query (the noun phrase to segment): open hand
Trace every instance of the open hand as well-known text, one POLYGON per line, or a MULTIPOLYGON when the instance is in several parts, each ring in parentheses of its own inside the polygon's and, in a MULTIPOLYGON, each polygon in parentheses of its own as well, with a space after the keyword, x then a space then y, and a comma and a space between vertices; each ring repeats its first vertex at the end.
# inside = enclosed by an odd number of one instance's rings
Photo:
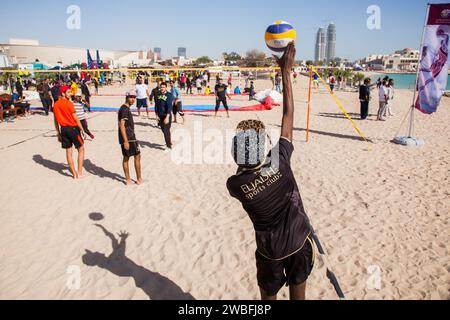
POLYGON ((120 239, 126 240, 130 235, 130 234, 125 231, 121 231, 118 235, 120 239))

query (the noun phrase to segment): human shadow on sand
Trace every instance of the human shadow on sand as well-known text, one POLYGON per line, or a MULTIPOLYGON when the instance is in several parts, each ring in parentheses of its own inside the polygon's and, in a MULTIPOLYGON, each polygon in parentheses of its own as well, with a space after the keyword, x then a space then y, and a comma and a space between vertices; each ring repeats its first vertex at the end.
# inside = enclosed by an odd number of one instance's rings
MULTIPOLYGON (((351 140, 364 142, 364 140, 362 137, 349 135, 343 134, 334 133, 316 130, 311 130, 310 128, 309 133, 320 135, 327 136, 335 138, 351 140)), ((295 128, 292 130, 296 131, 301 132, 306 132, 306 129, 302 128, 295 128)), ((370 139, 366 137, 367 142, 372 143, 374 142, 370 139)), ((280 125, 276 125, 274 126, 281 127, 280 125)))
POLYGON ((149 142, 143 141, 139 141, 139 145, 142 147, 158 150, 160 150, 164 151, 165 149, 163 145, 155 144, 149 142))
POLYGON ((161 128, 157 125, 152 123, 136 122, 135 123, 136 126, 150 127, 155 129, 159 129, 161 128))
POLYGON ((84 264, 92 267, 96 266, 109 271, 114 274, 120 277, 132 277, 137 287, 142 289, 148 296, 151 300, 195 300, 191 294, 185 292, 174 282, 158 273, 149 270, 143 267, 138 265, 126 256, 126 241, 130 234, 123 232, 118 235, 119 241, 114 235, 101 225, 97 224, 95 226, 99 227, 112 242, 113 252, 108 256, 102 253, 87 250, 82 258, 84 264))
POLYGON ((107 178, 123 183, 127 182, 126 181, 122 176, 116 173, 111 172, 103 168, 96 165, 91 161, 87 158, 84 162, 84 169, 89 173, 95 176, 102 178, 107 178))
POLYGON ((197 117, 212 118, 215 116, 211 114, 201 113, 192 113, 188 115, 190 116, 197 117))
MULTIPOLYGON (((316 116, 322 117, 338 119, 347 119, 347 117, 342 113, 320 113, 316 116)), ((361 119, 361 115, 357 113, 347 113, 353 120, 360 121, 377 121, 374 119, 370 117, 376 117, 376 115, 369 115, 367 119, 361 119)))
POLYGON ((73 176, 69 174, 70 170, 68 166, 68 165, 60 163, 45 159, 40 155, 33 155, 33 160, 38 164, 43 166, 48 169, 52 170, 64 176, 73 178, 71 177, 73 176))

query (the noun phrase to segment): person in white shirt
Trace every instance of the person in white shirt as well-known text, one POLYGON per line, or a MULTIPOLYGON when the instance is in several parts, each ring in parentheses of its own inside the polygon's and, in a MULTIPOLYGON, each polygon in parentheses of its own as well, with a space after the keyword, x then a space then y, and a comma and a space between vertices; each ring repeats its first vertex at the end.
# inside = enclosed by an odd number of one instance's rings
POLYGON ((379 121, 384 121, 386 120, 384 115, 386 111, 386 107, 389 100, 389 89, 387 86, 388 83, 385 79, 379 90, 379 109, 377 117, 378 122, 379 121))
POLYGON ((141 108, 145 108, 147 114, 147 118, 149 118, 148 101, 148 97, 150 96, 148 87, 145 83, 144 85, 142 78, 138 77, 138 82, 135 89, 136 89, 137 95, 137 103, 138 115, 140 118, 141 112, 141 108))
POLYGON ((85 105, 82 100, 82 96, 81 92, 77 92, 77 93, 74 97, 74 109, 75 107, 76 114, 86 134, 89 135, 92 140, 94 139, 94 136, 90 131, 88 127, 87 119, 85 111, 85 105))
POLYGON ((388 83, 388 102, 386 106, 386 111, 385 109, 384 117, 390 116, 394 116, 394 114, 392 111, 392 109, 395 91, 394 88, 394 80, 392 79, 390 79, 388 83))
POLYGON ((203 81, 202 86, 206 88, 208 85, 208 76, 206 72, 203 74, 203 81))
POLYGON ((202 93, 202 78, 198 77, 196 80, 197 93, 200 94, 202 93))

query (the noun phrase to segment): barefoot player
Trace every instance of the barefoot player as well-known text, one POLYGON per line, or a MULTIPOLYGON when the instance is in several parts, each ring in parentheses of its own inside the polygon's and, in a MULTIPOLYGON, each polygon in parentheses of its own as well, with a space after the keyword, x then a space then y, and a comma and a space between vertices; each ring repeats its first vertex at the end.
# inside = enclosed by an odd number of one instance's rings
POLYGON ((60 88, 61 98, 54 104, 54 122, 58 137, 58 141, 62 143, 62 148, 66 150, 66 156, 69 167, 74 179, 78 179, 83 178, 84 151, 84 142, 85 134, 81 123, 76 114, 76 111, 71 100, 71 92, 69 86, 64 86, 60 88), (78 170, 75 170, 73 158, 73 146, 78 150, 78 170))
POLYGON ((282 72, 284 102, 281 135, 279 143, 266 158, 265 147, 267 136, 264 125, 261 121, 252 120, 244 121, 239 124, 237 134, 233 142, 233 153, 235 160, 239 167, 237 174, 228 180, 227 185, 230 195, 240 201, 253 223, 255 229, 257 246, 256 257, 258 283, 263 300, 276 300, 279 290, 285 285, 289 286, 291 300, 305 300, 306 282, 312 270, 314 263, 314 247, 310 236, 312 231, 302 201, 291 165, 291 158, 294 148, 292 143, 293 133, 294 103, 290 73, 295 60, 295 46, 291 42, 282 58, 277 60, 282 72))
POLYGON ((129 164, 129 158, 134 157, 134 161, 137 178, 137 184, 140 186, 143 182, 141 171, 141 154, 138 142, 134 130, 134 124, 133 115, 130 109, 136 101, 137 93, 132 91, 126 94, 126 102, 120 109, 118 114, 119 130, 119 143, 121 144, 123 157, 123 168, 126 179, 126 184, 131 186, 132 182, 130 175, 129 164))

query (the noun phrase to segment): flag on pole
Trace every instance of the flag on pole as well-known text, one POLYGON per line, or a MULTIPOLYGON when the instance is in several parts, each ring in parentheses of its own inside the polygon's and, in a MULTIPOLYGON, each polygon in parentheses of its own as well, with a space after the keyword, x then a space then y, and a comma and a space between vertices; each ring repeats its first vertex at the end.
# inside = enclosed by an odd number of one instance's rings
POLYGON ((96 51, 96 56, 98 68, 101 68, 101 62, 100 57, 99 50, 96 51))
POLYGON ((418 68, 417 90, 418 92, 417 99, 415 103, 415 108, 426 114, 431 114, 436 112, 447 86, 448 74, 450 63, 449 47, 450 43, 450 3, 448 4, 431 4, 429 9, 422 47, 421 57, 418 68))
MULTIPOLYGON (((103 67, 101 63, 99 51, 100 50, 96 50, 97 69, 103 68, 103 67)), ((98 71, 98 77, 101 84, 103 84, 103 80, 102 75, 104 75, 99 72, 101 71, 98 71)))
POLYGON ((93 60, 89 50, 88 48, 87 53, 87 58, 88 68, 91 69, 93 68, 93 60))

